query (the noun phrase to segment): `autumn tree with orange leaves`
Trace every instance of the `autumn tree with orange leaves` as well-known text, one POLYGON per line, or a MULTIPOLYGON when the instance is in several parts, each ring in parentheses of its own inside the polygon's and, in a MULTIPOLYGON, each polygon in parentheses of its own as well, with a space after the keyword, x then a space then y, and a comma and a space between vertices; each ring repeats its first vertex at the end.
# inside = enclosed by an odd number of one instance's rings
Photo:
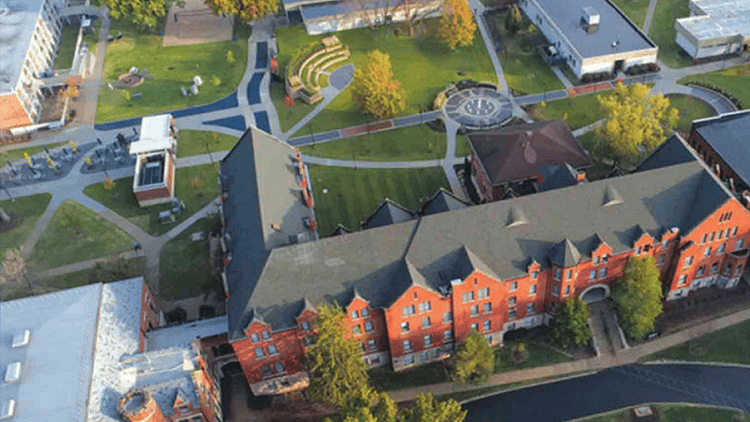
POLYGON ((467 46, 472 45, 475 33, 477 28, 472 11, 470 9, 467 0, 445 0, 443 7, 440 29, 441 36, 448 45, 452 52, 457 46, 467 46))
POLYGON ((278 11, 279 4, 279 0, 204 0, 204 3, 210 7, 215 14, 234 14, 240 19, 247 23, 254 21, 263 19, 265 17, 278 11))
POLYGON ((368 54, 367 62, 363 69, 357 69, 354 73, 352 94, 355 106, 364 112, 381 119, 392 116, 405 109, 406 105, 405 94, 399 81, 393 79, 389 54, 374 50, 368 54))

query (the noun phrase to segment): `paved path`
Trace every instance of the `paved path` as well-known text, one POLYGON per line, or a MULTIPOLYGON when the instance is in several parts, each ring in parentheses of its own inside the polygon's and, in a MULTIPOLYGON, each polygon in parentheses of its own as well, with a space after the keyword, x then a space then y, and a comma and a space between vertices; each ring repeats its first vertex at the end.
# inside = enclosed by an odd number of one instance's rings
MULTIPOLYGON (((750 308, 743 311, 710 321, 646 343, 642 345, 621 350, 613 355, 604 356, 535 368, 513 371, 492 375, 487 383, 483 384, 481 388, 493 385, 499 385, 543 378, 561 376, 588 371, 595 371, 618 366, 635 363, 646 356, 682 343, 710 332, 718 330, 750 319, 750 308)), ((430 391, 435 395, 471 390, 477 388, 477 386, 453 383, 449 382, 401 390, 390 391, 389 395, 396 401, 407 401, 413 399, 417 394, 430 391)))
POLYGON ((659 0, 650 0, 650 1, 645 19, 642 30, 648 35, 653 18, 658 1, 659 0))
POLYGON ((492 63, 495 70, 499 91, 507 98, 512 99, 513 98, 508 85, 505 79, 503 70, 497 54, 494 48, 494 44, 484 22, 483 16, 485 9, 484 4, 479 0, 469 0, 469 6, 473 12, 476 23, 492 63))
POLYGON ((561 82, 562 82, 566 89, 570 89, 574 87, 573 85, 568 79, 559 66, 552 66, 551 68, 553 72, 561 82))

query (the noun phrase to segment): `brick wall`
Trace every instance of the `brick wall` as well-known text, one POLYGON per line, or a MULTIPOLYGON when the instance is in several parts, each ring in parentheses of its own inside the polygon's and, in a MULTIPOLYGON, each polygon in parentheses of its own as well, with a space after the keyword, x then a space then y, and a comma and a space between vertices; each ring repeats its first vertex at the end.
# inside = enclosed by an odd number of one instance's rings
POLYGON ((144 281, 143 286, 141 306, 141 314, 139 336, 139 350, 142 354, 145 349, 145 334, 152 328, 159 328, 159 311, 155 301, 155 297, 153 293, 146 283, 144 281))

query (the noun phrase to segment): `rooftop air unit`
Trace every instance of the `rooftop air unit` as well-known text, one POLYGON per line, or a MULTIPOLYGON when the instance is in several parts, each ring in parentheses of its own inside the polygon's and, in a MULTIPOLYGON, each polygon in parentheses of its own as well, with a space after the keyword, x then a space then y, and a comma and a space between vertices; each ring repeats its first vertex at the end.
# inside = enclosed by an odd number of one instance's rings
POLYGON ((29 344, 30 338, 30 332, 29 330, 25 330, 24 332, 14 335, 12 342, 12 346, 13 348, 17 348, 25 346, 29 344))
POLYGON ((15 411, 15 400, 11 399, 6 402, 3 403, 2 410, 0 413, 0 419, 4 419, 9 418, 13 416, 15 411))
POLYGON ((13 362, 7 366, 5 377, 5 382, 8 383, 16 382, 20 379, 21 363, 19 362, 13 362))
POLYGON ((582 19, 587 26, 592 26, 599 25, 600 21, 600 16, 598 12, 592 7, 585 7, 581 10, 583 11, 582 15, 582 19))

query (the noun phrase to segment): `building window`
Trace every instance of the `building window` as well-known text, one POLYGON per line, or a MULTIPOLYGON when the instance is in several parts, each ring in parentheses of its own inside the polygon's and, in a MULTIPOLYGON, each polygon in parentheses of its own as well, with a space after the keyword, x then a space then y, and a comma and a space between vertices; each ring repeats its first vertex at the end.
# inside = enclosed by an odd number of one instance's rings
POLYGON ((737 251, 741 249, 743 245, 743 241, 744 240, 740 239, 736 241, 735 251, 737 251))
POLYGON ((471 329, 474 330, 479 331, 478 324, 479 323, 472 323, 471 325, 471 329))
POLYGON ((684 274, 683 274, 679 277, 678 282, 678 286, 681 286, 685 284, 687 276, 684 274))
POLYGON ((727 264, 725 268, 724 275, 729 276, 731 275, 732 271, 732 266, 731 264, 727 264))
POLYGON ((377 351, 377 346, 376 341, 375 339, 371 339, 369 340, 368 341, 368 347, 371 352, 373 352, 377 351))
POLYGON ((367 308, 363 308, 360 312, 363 319, 369 317, 369 312, 367 308))
POLYGON ((570 285, 566 285, 565 288, 564 292, 564 296, 568 296, 570 293, 570 285))
POLYGON ((527 304, 526 312, 528 316, 529 315, 534 314, 535 310, 535 305, 533 302, 527 304))
POLYGON ((509 309, 508 318, 511 319, 515 319, 517 314, 516 309, 511 309, 510 311, 509 309))
POLYGON ((402 310, 402 315, 405 317, 407 317, 415 314, 415 307, 412 305, 411 305, 404 307, 402 310))
POLYGON ((696 276, 702 276, 704 274, 705 270, 705 265, 701 266, 700 266, 696 274, 696 276))
POLYGON ((723 231, 721 230, 718 231, 718 236, 717 240, 721 240, 723 236, 723 231))
POLYGON ((425 317, 423 318, 422 319, 422 328, 427 328, 431 326, 431 321, 430 317, 425 317))
POLYGON ((721 244, 717 250, 717 255, 719 255, 723 253, 725 249, 726 245, 726 243, 722 244, 721 244))
POLYGON ((737 226, 733 228, 732 233, 732 237, 736 236, 738 231, 738 227, 737 226))
POLYGON ((487 288, 479 289, 478 292, 478 299, 483 299, 489 297, 490 293, 489 292, 489 287, 485 287, 487 288))
POLYGON ((425 335, 423 339, 424 343, 424 347, 430 347, 432 344, 432 340, 431 335, 425 335))
POLYGON ((404 364, 409 365, 413 364, 414 362, 414 357, 413 355, 409 355, 404 358, 404 364))
POLYGON ((266 364, 265 364, 261 366, 262 377, 265 378, 272 376, 272 370, 270 365, 266 364))
POLYGON ((356 320, 359 319, 359 315, 358 311, 355 310, 351 312, 351 318, 352 320, 356 320))
POLYGON ((418 304, 418 308, 420 314, 421 313, 427 312, 431 310, 431 302, 429 301, 425 302, 423 302, 418 304))
POLYGON ((278 353, 277 349, 275 345, 269 345, 268 348, 268 354, 271 356, 275 355, 278 353))
POLYGON ((445 331, 444 332, 444 342, 448 342, 452 341, 453 337, 452 336, 452 332, 451 330, 447 330, 445 331))
POLYGON ((711 247, 707 247, 704 252, 704 257, 706 257, 710 256, 712 249, 711 247))
POLYGON ((636 255, 640 255, 642 251, 642 247, 639 246, 636 251, 636 255))
POLYGON ((710 242, 713 242, 714 241, 716 236, 716 232, 712 232, 710 238, 710 242))
POLYGON ((404 340, 403 343, 403 348, 405 352, 410 352, 411 350, 411 341, 409 340, 404 340))
POLYGON ((404 333, 408 332, 409 330, 409 323, 407 322, 402 322, 401 325, 401 332, 404 333))
POLYGON ((600 256, 596 256, 594 259, 594 265, 597 266, 600 264, 600 256))
POLYGON ((488 302, 483 305, 483 313, 486 314, 490 313, 492 310, 492 306, 491 302, 488 302))
POLYGON ((713 263, 711 267, 711 273, 717 273, 718 271, 718 263, 713 263))
POLYGON ((554 279, 556 280, 560 280, 562 276, 562 269, 558 268, 555 268, 554 271, 554 279))
POLYGON ((559 294, 559 285, 555 284, 554 286, 553 284, 553 294, 554 296, 558 296, 559 294))
POLYGON ((262 330, 262 336, 263 340, 270 340, 270 337, 269 332, 264 330, 263 332, 262 330))
POLYGON ((531 274, 531 279, 534 280, 538 278, 538 271, 533 271, 531 274))
POLYGON ((723 237, 728 238, 729 238, 730 232, 730 228, 726 228, 725 232, 725 236, 723 237))
POLYGON ((277 374, 281 374, 285 372, 284 371, 283 365, 281 362, 277 362, 276 364, 275 362, 275 369, 277 374))
POLYGON ((443 314, 443 320, 442 318, 443 323, 447 323, 452 321, 452 314, 451 312, 447 312, 443 314))
POLYGON ((694 257, 690 256, 686 258, 685 258, 683 267, 685 268, 689 267, 692 263, 693 262, 693 258, 694 257))
POLYGON ((362 334, 362 330, 360 325, 354 325, 352 328, 353 334, 356 336, 358 336, 362 334))
POLYGON ((573 275, 573 270, 568 270, 567 277, 568 280, 572 279, 573 275))
POLYGON ((708 236, 708 234, 704 234, 701 241, 701 244, 705 244, 707 240, 708 236))
POLYGON ((474 300, 474 292, 472 291, 468 292, 463 293, 462 298, 462 302, 464 303, 469 302, 474 300))
POLYGON ((738 264, 735 271, 735 275, 739 275, 741 274, 743 265, 742 264, 738 264))
POLYGON ((510 291, 513 292, 517 290, 518 288, 518 282, 515 281, 510 283, 510 291))
POLYGON ((260 341, 259 337, 257 333, 252 333, 251 336, 251 341, 254 343, 258 343, 260 341))
POLYGON ((472 305, 470 309, 470 316, 472 316, 473 317, 478 315, 479 313, 479 309, 478 305, 472 305))
POLYGON ((664 261, 664 256, 663 254, 658 257, 657 265, 662 265, 664 261))
POLYGON ((589 281, 592 281, 596 279, 596 270, 591 270, 589 276, 589 281))
POLYGON ((303 321, 301 325, 303 330, 308 330, 310 329, 310 325, 309 322, 305 321, 303 321))
POLYGON ((608 268, 604 267, 599 270, 599 278, 601 279, 606 277, 607 275, 607 269, 608 268))
POLYGON ((368 333, 373 331, 374 330, 374 326, 372 322, 371 321, 367 321, 365 324, 365 331, 368 332, 368 333))
POLYGON ((535 295, 537 291, 537 286, 536 284, 532 284, 529 289, 529 295, 535 295))
POLYGON ((484 332, 488 332, 491 331, 491 321, 484 321, 483 326, 483 330, 484 332))
POLYGON ((516 306, 517 300, 516 296, 515 296, 508 298, 508 305, 509 307, 513 307, 516 306))
POLYGON ((264 358, 265 356, 265 354, 263 348, 255 348, 255 350, 254 350, 256 358, 264 358))

